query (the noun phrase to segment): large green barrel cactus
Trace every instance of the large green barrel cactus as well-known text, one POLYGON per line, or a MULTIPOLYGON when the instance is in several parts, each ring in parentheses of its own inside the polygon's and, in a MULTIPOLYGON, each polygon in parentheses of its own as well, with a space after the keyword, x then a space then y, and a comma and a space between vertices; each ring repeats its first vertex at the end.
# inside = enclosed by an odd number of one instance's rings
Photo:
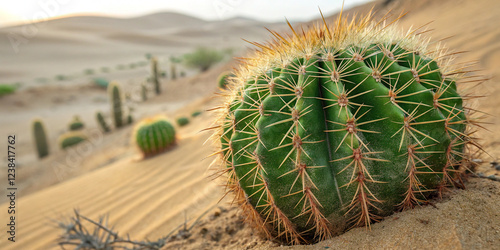
POLYGON ((136 125, 135 130, 133 134, 133 139, 138 148, 143 154, 146 157, 158 154, 164 151, 169 148, 175 143, 176 139, 175 134, 175 130, 172 124, 168 121, 166 117, 162 116, 157 116, 152 118, 147 118, 141 121, 136 125))
POLYGON ((72 121, 70 122, 69 126, 69 130, 72 131, 80 130, 84 128, 84 124, 79 117, 80 116, 75 115, 72 121))
POLYGON ((310 242, 327 238, 356 226, 366 226, 398 210, 408 209, 426 203, 428 196, 441 192, 445 187, 462 184, 459 175, 469 161, 468 146, 472 141, 470 126, 473 122, 468 109, 464 108, 464 99, 457 93, 458 74, 440 53, 426 48, 426 43, 413 33, 402 35, 391 26, 382 28, 367 18, 351 22, 340 20, 335 25, 319 25, 307 31, 295 32, 293 28, 290 36, 275 34, 275 38, 271 43, 259 44, 259 49, 243 63, 231 81, 226 104, 222 109, 215 136, 220 140, 222 161, 228 176, 227 185, 254 225, 270 237, 278 237, 290 243, 310 242))
POLYGON ((59 137, 59 144, 62 149, 64 149, 80 143, 86 140, 87 138, 87 136, 83 133, 79 131, 72 131, 64 134, 59 137))
POLYGON ((101 112, 97 112, 96 115, 96 119, 102 131, 106 133, 111 131, 111 130, 107 124, 103 115, 101 112))
POLYGON ((156 94, 160 94, 161 93, 160 78, 158 67, 158 62, 156 58, 154 56, 151 60, 151 68, 152 72, 151 74, 151 78, 153 82, 156 94))
POLYGON ((49 155, 49 148, 47 140, 47 138, 44 126, 41 120, 34 120, 32 124, 33 130, 33 136, 35 145, 37 152, 39 158, 42 158, 48 155, 49 155))
POLYGON ((217 81, 218 83, 218 87, 222 89, 226 89, 229 82, 229 79, 232 77, 234 77, 234 74, 230 72, 222 72, 219 76, 217 81))
POLYGON ((109 85, 108 89, 109 97, 111 104, 111 113, 115 127, 118 128, 124 126, 123 111, 122 106, 123 98, 121 93, 121 89, 117 82, 111 82, 109 85))

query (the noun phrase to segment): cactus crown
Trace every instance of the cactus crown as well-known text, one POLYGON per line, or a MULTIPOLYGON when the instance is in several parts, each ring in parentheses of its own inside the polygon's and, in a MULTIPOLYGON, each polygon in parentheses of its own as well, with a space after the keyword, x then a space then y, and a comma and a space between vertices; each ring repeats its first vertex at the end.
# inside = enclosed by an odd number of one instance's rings
POLYGON ((446 50, 427 50, 427 42, 413 31, 403 34, 393 25, 372 22, 371 15, 349 21, 340 16, 335 24, 319 24, 308 30, 295 31, 290 25, 291 34, 283 35, 273 32, 274 40, 268 43, 252 43, 260 49, 239 66, 226 91, 227 101, 221 109, 214 136, 220 145, 224 172, 228 173, 227 186, 247 215, 248 220, 269 237, 278 237, 290 243, 300 243, 325 239, 356 226, 367 226, 392 212, 424 204, 429 195, 446 187, 461 184, 460 173, 469 162, 469 145, 478 145, 473 140, 471 127, 477 123, 471 117, 471 110, 463 106, 463 97, 458 94, 456 84, 464 70, 452 68, 445 56, 446 50))

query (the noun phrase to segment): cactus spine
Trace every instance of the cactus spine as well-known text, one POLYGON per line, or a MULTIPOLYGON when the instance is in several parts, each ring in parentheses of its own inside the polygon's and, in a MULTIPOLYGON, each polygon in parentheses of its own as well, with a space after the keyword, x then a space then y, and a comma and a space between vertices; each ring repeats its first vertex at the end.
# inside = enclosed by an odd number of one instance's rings
POLYGON ((82 142, 86 140, 87 139, 86 135, 79 131, 71 131, 60 136, 59 139, 59 144, 63 150, 64 149, 67 148, 82 142))
POLYGON ((102 113, 101 112, 97 112, 96 115, 96 119, 102 131, 106 133, 111 131, 105 120, 105 119, 102 113))
POLYGON ((158 66, 158 62, 156 58, 155 57, 151 59, 151 61, 152 73, 151 78, 153 82, 155 89, 156 94, 160 94, 161 92, 159 75, 158 66))
POLYGON ((273 42, 259 45, 260 50, 242 64, 231 81, 231 91, 226 91, 228 98, 220 116, 215 136, 220 142, 222 162, 228 175, 227 186, 252 223, 269 237, 279 237, 290 243, 310 242, 325 239, 356 226, 368 226, 373 222, 398 210, 409 209, 425 203, 428 196, 441 191, 448 186, 461 185, 460 175, 469 163, 469 146, 474 145, 471 128, 476 122, 470 115, 470 110, 464 107, 464 98, 457 93, 460 70, 454 70, 443 59, 443 51, 431 53, 425 48, 426 44, 416 35, 402 35, 392 26, 384 27, 374 24, 369 16, 352 22, 339 19, 335 25, 318 25, 308 31, 296 32, 292 29, 292 36, 275 35, 273 42))
POLYGON ((39 158, 43 158, 49 155, 49 148, 47 140, 47 138, 44 126, 41 120, 35 120, 32 125, 33 129, 33 136, 35 145, 37 152, 39 158))
POLYGON ((69 125, 69 130, 72 131, 80 130, 84 128, 84 124, 83 123, 80 119, 79 116, 75 115, 72 122, 69 125))
POLYGON ((123 126, 124 125, 123 116, 122 103, 122 99, 121 90, 117 82, 113 82, 109 84, 108 90, 110 98, 111 104, 111 113, 112 115, 115 128, 119 128, 123 126))
POLYGON ((133 134, 133 139, 138 148, 143 154, 146 157, 158 154, 164 151, 174 144, 176 139, 175 136, 175 130, 171 123, 163 116, 159 116, 151 118, 147 118, 141 121, 136 125, 135 130, 133 134))

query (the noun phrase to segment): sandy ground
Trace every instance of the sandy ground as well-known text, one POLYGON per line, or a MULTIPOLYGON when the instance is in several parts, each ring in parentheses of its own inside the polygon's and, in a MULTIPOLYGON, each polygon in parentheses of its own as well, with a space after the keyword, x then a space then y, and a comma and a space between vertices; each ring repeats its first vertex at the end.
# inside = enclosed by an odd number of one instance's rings
MULTIPOLYGON (((18 135, 18 193, 17 243, 7 242, 5 236, 0 237, 1 249, 57 249, 57 238, 62 232, 52 220, 65 220, 76 208, 85 216, 96 219, 101 215, 109 214, 109 224, 122 234, 129 234, 132 239, 156 239, 166 235, 188 219, 188 225, 210 208, 208 214, 200 218, 200 222, 192 228, 187 238, 171 238, 166 249, 234 249, 257 248, 266 249, 280 247, 279 243, 264 240, 251 229, 241 222, 239 212, 229 205, 229 199, 218 202, 224 191, 210 177, 211 172, 207 170, 213 159, 204 159, 214 150, 208 145, 202 146, 210 134, 198 132, 209 126, 213 117, 208 111, 193 119, 189 125, 178 130, 178 145, 164 154, 141 161, 130 140, 132 125, 108 134, 98 133, 93 115, 96 110, 108 111, 106 92, 93 86, 84 77, 62 83, 49 83, 31 88, 27 88, 12 95, 0 98, 0 131, 3 138, 12 132, 18 135), (66 130, 67 124, 75 114, 79 114, 87 125, 86 133, 93 135, 94 140, 67 151, 58 150, 55 144, 58 136, 66 130), (34 117, 42 117, 46 121, 52 152, 50 156, 40 161, 36 159, 31 141, 30 122, 34 117)), ((332 248, 369 249, 373 248, 462 249, 493 249, 500 244, 500 197, 500 183, 483 178, 471 178, 466 190, 454 190, 442 201, 435 201, 435 207, 428 206, 396 214, 372 226, 370 231, 361 228, 352 230, 339 237, 313 245, 291 247, 321 249, 332 248)), ((487 175, 500 175, 489 163, 500 159, 500 134, 496 133, 499 123, 500 81, 500 31, 497 26, 500 21, 500 2, 493 0, 427 1, 392 1, 387 5, 380 4, 375 7, 380 15, 390 9, 398 12, 403 9, 411 11, 399 24, 405 28, 420 26, 434 20, 428 27, 433 41, 443 40, 454 51, 469 51, 458 55, 458 62, 477 61, 477 66, 490 80, 475 90, 487 96, 477 101, 478 109, 488 114, 485 126, 489 131, 480 131, 478 135, 487 153, 480 158, 483 162, 477 171, 487 175)), ((216 106, 220 101, 212 97, 216 90, 215 79, 219 73, 234 66, 230 63, 218 65, 208 72, 198 75, 192 74, 176 81, 163 80, 164 92, 141 103, 136 86, 149 74, 147 66, 108 74, 120 79, 126 92, 131 93, 135 119, 162 113, 174 118, 216 106)), ((107 44, 111 54, 75 62, 66 72, 74 72, 88 65, 113 65, 120 61, 136 61, 143 53, 142 46, 154 52, 155 46, 136 45, 137 58, 116 57, 116 61, 104 59, 138 41, 149 40, 154 43, 153 32, 145 28, 154 24, 157 17, 152 15, 143 26, 131 27, 132 32, 127 33, 114 21, 109 20, 109 25, 97 28, 102 20, 86 21, 76 18, 67 23, 58 20, 46 26, 49 31, 40 33, 39 39, 54 39, 60 43, 65 31, 80 25, 79 32, 87 32, 99 38, 100 47, 107 44), (117 48, 110 48, 111 40, 122 39, 117 48)), ((195 39, 199 36, 212 34, 209 23, 200 34, 194 27, 200 24, 196 19, 186 19, 186 26, 183 30, 172 26, 165 27, 160 39, 195 39)), ((8 76, 22 75, 26 79, 33 79, 46 68, 53 70, 54 64, 48 63, 39 69, 16 72, 14 63, 3 70, 8 76)), ((245 34, 243 27, 236 36, 262 41, 267 35, 255 30, 259 25, 249 26, 254 33, 245 34)), ((66 41, 80 48, 92 47, 87 39, 77 43, 70 37, 66 41)), ((41 52, 53 48, 49 41, 39 48, 39 57, 47 57, 41 52)), ((362 13, 370 10, 372 3, 350 10, 362 13)), ((220 29, 218 35, 234 33, 235 28, 230 25, 228 29, 220 29)), ((25 54, 35 53, 37 46, 27 47, 25 54)), ((0 223, 6 224, 7 213, 2 211, 0 223)), ((175 50, 176 43, 160 46, 175 50)), ((6 171, 1 171, 0 178, 5 179, 6 171)), ((6 196, 1 196, 0 201, 6 202, 6 196)), ((8 207, 3 202, 0 207, 8 207)), ((458 86, 463 89, 470 86, 458 86)))

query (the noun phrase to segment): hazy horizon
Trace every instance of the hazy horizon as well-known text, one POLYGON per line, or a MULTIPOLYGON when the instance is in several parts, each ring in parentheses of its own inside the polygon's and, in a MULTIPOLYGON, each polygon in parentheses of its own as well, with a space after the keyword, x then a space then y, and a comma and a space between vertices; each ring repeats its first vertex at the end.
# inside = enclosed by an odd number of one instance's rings
MULTIPOLYGON (((268 2, 261 0, 256 0, 249 2, 244 2, 240 0, 215 0, 211 1, 191 0, 181 2, 173 1, 156 2, 152 0, 134 1, 130 0, 126 1, 94 1, 78 2, 70 0, 29 0, 21 2, 9 2, 0 8, 0 27, 19 25, 73 16, 101 16, 119 18, 131 18, 165 12, 174 12, 210 21, 230 19, 236 17, 248 18, 266 22, 281 22, 287 19, 291 21, 308 21, 319 16, 319 8, 326 16, 341 10, 342 4, 341 0, 330 1, 326 0, 317 0, 310 2, 295 0, 289 1, 283 0, 268 2)), ((373 0, 354 0, 344 4, 346 8, 365 3, 373 0)))

